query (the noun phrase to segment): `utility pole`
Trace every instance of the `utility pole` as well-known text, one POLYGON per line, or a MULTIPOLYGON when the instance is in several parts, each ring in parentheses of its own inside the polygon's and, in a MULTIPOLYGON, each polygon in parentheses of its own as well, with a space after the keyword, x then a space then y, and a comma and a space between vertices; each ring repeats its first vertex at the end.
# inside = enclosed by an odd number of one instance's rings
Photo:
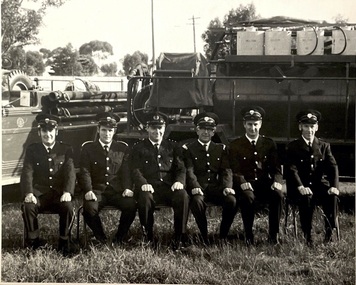
POLYGON ((155 52, 154 35, 154 13, 153 4, 153 0, 151 0, 151 21, 152 37, 152 66, 151 71, 152 73, 155 69, 155 52))
POLYGON ((196 44, 195 29, 195 21, 196 19, 200 19, 200 17, 194 17, 194 16, 193 14, 192 18, 188 19, 191 20, 192 20, 193 32, 193 37, 194 49, 194 53, 196 53, 196 44))

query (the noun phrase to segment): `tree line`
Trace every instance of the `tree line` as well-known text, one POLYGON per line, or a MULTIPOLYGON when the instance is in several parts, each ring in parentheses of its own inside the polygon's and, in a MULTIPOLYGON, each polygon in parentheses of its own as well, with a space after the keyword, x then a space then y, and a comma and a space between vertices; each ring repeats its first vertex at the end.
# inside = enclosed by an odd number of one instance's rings
MULTIPOLYGON (((39 43, 38 34, 46 12, 49 7, 60 7, 68 0, 27 0, 28 2, 37 3, 39 9, 32 9, 24 8, 23 2, 26 0, 2 0, 1 5, 1 48, 3 63, 3 67, 14 69, 20 69, 24 71, 29 75, 41 75, 45 71, 46 67, 51 67, 51 71, 56 75, 66 76, 89 76, 98 74, 100 72, 106 76, 114 76, 117 74, 121 76, 127 75, 139 65, 149 68, 151 67, 148 62, 148 55, 140 51, 136 51, 131 54, 127 54, 120 61, 123 66, 123 70, 118 70, 118 66, 116 62, 100 64, 104 61, 108 61, 109 56, 113 56, 113 48, 110 43, 96 40, 91 41, 80 46, 79 50, 74 49, 70 42, 64 47, 59 47, 53 50, 42 48, 38 51, 25 51, 23 47, 39 43), (4 58, 9 59, 5 65, 4 58)), ((204 42, 204 53, 207 58, 224 58, 229 51, 230 45, 224 42, 224 28, 233 26, 240 22, 247 22, 262 18, 256 12, 256 6, 253 3, 245 5, 240 4, 237 8, 232 9, 224 16, 222 21, 217 17, 211 20, 206 30, 201 36, 204 42), (215 43, 220 42, 218 46, 215 43)), ((341 15, 337 15, 334 19, 338 22, 347 22, 341 15)))

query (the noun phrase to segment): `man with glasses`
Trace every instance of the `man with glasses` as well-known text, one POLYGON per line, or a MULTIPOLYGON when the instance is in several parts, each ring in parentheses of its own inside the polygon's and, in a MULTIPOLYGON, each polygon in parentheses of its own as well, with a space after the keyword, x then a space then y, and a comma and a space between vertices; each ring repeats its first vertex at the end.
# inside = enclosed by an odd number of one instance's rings
POLYGON ((198 226, 204 243, 209 244, 207 219, 206 214, 207 202, 222 206, 223 210, 220 228, 220 238, 224 240, 226 239, 236 213, 236 203, 235 192, 232 188, 232 174, 230 169, 227 149, 224 144, 216 143, 212 141, 219 120, 216 114, 209 112, 204 112, 195 116, 194 122, 198 139, 190 143, 183 145, 184 151, 185 164, 187 169, 187 184, 191 199, 190 207, 198 226))

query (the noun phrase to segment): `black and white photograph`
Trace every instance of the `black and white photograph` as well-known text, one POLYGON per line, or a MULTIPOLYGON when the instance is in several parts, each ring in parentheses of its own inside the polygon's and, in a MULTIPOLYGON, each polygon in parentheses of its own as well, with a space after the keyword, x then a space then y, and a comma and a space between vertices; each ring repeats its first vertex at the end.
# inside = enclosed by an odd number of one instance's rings
POLYGON ((251 285, 356 284, 355 251, 355 182, 356 20, 356 2, 352 0, 301 0, 297 1, 261 0, 1 0, 1 68, 2 76, 1 159, 1 201, 0 284, 58 284, 222 284, 251 285))

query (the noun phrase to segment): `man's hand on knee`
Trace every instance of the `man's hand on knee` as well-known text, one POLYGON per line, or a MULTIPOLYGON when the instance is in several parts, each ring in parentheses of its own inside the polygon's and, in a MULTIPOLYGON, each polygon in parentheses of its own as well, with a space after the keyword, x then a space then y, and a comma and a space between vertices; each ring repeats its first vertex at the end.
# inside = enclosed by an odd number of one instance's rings
POLYGON ((182 190, 184 189, 184 185, 180 182, 179 183, 178 181, 174 183, 171 188, 172 191, 178 190, 182 190))
POLYGON ((192 192, 192 195, 202 195, 203 197, 204 194, 200 188, 193 188, 191 192, 192 192))
POLYGON ((91 191, 88 191, 85 195, 85 200, 90 201, 97 201, 97 198, 94 192, 90 190, 91 191))
POLYGON ((133 197, 134 194, 132 190, 128 189, 125 189, 122 195, 124 197, 133 197))
POLYGON ((145 192, 149 192, 154 193, 154 190, 151 184, 144 184, 141 186, 141 190, 145 192))
POLYGON ((68 192, 64 192, 60 198, 60 202, 70 202, 72 199, 71 194, 68 192))
POLYGON ((25 197, 24 202, 27 203, 32 203, 37 204, 37 198, 32 194, 34 193, 28 193, 25 197))

